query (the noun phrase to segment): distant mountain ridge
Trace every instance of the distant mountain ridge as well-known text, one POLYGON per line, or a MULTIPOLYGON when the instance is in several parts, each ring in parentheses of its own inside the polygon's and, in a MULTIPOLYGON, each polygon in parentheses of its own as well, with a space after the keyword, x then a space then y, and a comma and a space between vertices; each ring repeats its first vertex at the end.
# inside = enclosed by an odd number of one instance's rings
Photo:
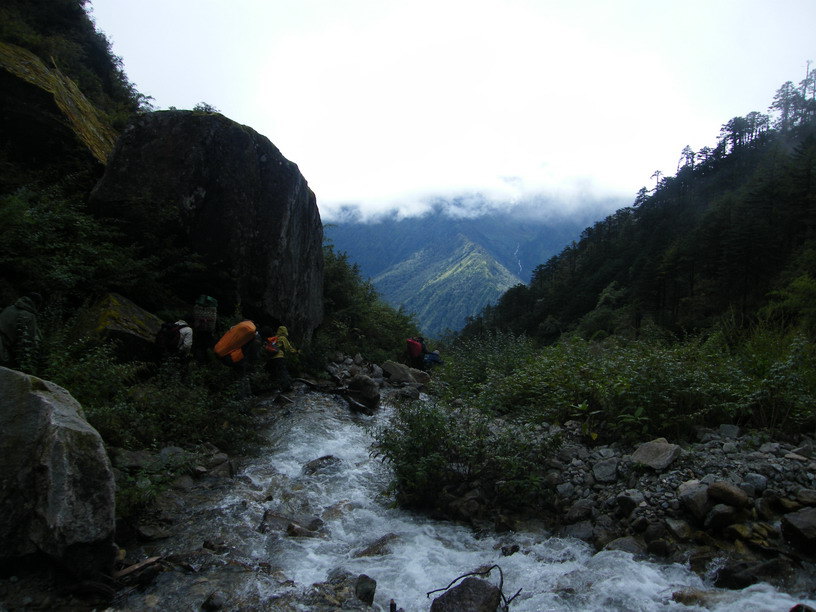
POLYGON ((396 264, 372 279, 376 288, 391 304, 404 306, 406 310, 414 313, 426 334, 433 336, 447 329, 459 329, 464 325, 473 305, 492 303, 506 290, 522 282, 519 278, 511 273, 484 248, 459 233, 443 250, 428 246, 415 252, 407 259, 396 264))
POLYGON ((588 213, 571 218, 547 221, 528 216, 496 211, 473 217, 453 217, 441 206, 419 217, 381 219, 368 223, 356 220, 326 224, 325 234, 338 251, 346 252, 350 260, 359 266, 363 276, 371 279, 375 287, 387 302, 415 314, 423 332, 430 337, 438 336, 448 330, 459 331, 469 317, 477 314, 488 304, 495 303, 508 288, 528 282, 536 266, 544 263, 578 237, 588 221, 595 218, 588 213))

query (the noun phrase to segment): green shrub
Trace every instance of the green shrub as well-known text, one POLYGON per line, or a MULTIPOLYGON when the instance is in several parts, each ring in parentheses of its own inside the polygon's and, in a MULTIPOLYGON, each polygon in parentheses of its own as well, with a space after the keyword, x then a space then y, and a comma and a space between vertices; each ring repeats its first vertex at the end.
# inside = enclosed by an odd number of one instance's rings
POLYGON ((105 406, 113 405, 124 396, 139 374, 145 371, 146 364, 139 362, 118 362, 116 355, 116 345, 112 343, 101 344, 96 340, 87 337, 71 342, 66 341, 67 333, 55 331, 53 334, 46 334, 46 363, 43 373, 43 377, 69 390, 74 398, 82 405, 86 412, 91 414, 105 406))
MULTIPOLYGON (((536 350, 523 340, 515 338, 514 347, 527 347, 516 352, 516 360, 503 369, 482 366, 486 362, 495 361, 495 356, 487 359, 473 350, 448 352, 446 366, 440 371, 445 389, 465 392, 464 400, 484 413, 521 417, 529 421, 563 422, 572 418, 581 421, 587 434, 608 439, 631 438, 662 435, 676 437, 688 435, 694 426, 732 421, 739 416, 740 407, 750 391, 750 379, 740 370, 738 361, 724 348, 698 340, 670 343, 658 341, 626 341, 613 337, 601 343, 587 341, 576 337, 536 350)), ((467 340, 474 346, 488 346, 492 336, 467 340)))
POLYGON ((749 347, 756 347, 760 338, 765 339, 766 333, 761 333, 743 348, 741 355, 746 369, 751 371, 753 375, 750 393, 743 398, 739 406, 743 419, 755 426, 767 428, 772 431, 801 431, 805 429, 813 429, 816 424, 816 355, 811 344, 801 335, 790 338, 779 337, 764 351, 751 351, 749 347))
POLYGON ((116 244, 120 237, 114 228, 104 224, 84 211, 82 205, 61 194, 59 187, 39 191, 21 190, 14 194, 0 197, 0 265, 11 284, 30 286, 49 296, 67 296, 80 299, 102 288, 120 290, 134 284, 137 278, 147 272, 144 263, 137 260, 132 249, 116 244))
POLYGON ((460 337, 444 349, 445 363, 437 372, 436 378, 443 383, 437 387, 445 399, 449 401, 457 398, 469 402, 475 399, 495 381, 505 379, 524 366, 535 354, 534 346, 531 340, 524 336, 500 331, 489 331, 479 336, 460 337))
POLYGON ((413 402, 398 405, 395 416, 389 425, 375 433, 376 453, 393 464, 398 501, 403 505, 416 508, 432 508, 438 503, 443 492, 448 488, 477 483, 483 491, 493 494, 501 507, 522 507, 539 504, 544 493, 540 483, 545 460, 557 445, 558 441, 523 423, 512 423, 494 420, 474 410, 451 410, 437 403, 413 402))
POLYGON ((238 385, 229 369, 218 363, 190 364, 188 376, 184 378, 178 364, 169 363, 158 366, 141 362, 122 362, 117 359, 117 352, 115 343, 100 344, 98 340, 85 338, 72 342, 67 341, 71 326, 57 327, 50 321, 46 350, 46 361, 42 375, 68 390, 82 406, 89 423, 99 432, 106 444, 131 449, 174 445, 188 447, 209 442, 228 452, 242 451, 258 439, 247 400, 241 399, 238 385))

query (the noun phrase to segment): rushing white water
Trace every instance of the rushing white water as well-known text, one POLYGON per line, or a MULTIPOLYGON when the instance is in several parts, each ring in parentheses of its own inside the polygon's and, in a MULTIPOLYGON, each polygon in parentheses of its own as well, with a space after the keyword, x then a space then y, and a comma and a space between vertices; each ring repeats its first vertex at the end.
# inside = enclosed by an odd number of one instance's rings
MULTIPOLYGON (((206 536, 238 547, 252 563, 264 562, 296 584, 259 578, 246 581, 244 591, 252 590, 254 601, 263 602, 285 590, 325 581, 330 572, 338 567, 356 574, 366 574, 378 581, 374 610, 388 610, 390 598, 408 612, 429 609, 431 601, 425 593, 446 587, 453 579, 484 566, 499 565, 503 579, 503 592, 508 598, 521 590, 509 608, 516 611, 665 610, 784 611, 801 601, 764 584, 739 591, 714 590, 685 566, 636 560, 630 554, 619 551, 595 552, 582 541, 550 537, 544 531, 477 537, 467 527, 436 521, 394 508, 385 492, 390 478, 388 467, 369 454, 372 440, 369 430, 389 417, 388 407, 373 417, 354 415, 332 398, 313 394, 305 396, 271 429, 269 453, 246 467, 238 476, 235 488, 204 516, 201 512, 189 527, 192 539, 206 536), (319 517, 324 521, 319 537, 289 537, 278 530, 258 531, 265 512, 291 517, 319 517), (674 592, 693 588, 705 593, 705 604, 686 606, 671 600, 674 592), (335 465, 308 475, 303 470, 306 463, 329 454, 339 460, 335 465), (388 541, 379 554, 361 557, 357 554, 384 535, 388 541), (518 543, 520 550, 511 556, 502 556, 501 546, 518 543)), ((500 574, 494 569, 488 579, 499 585, 500 574)))

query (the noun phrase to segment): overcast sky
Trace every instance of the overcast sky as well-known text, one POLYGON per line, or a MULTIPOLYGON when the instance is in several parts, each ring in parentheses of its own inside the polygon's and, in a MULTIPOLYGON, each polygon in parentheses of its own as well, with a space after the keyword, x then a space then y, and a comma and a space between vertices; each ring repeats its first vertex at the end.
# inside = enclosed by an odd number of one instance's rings
POLYGON ((381 211, 396 206, 415 211, 431 198, 480 193, 504 203, 542 194, 554 207, 567 210, 585 201, 624 198, 627 205, 641 186, 653 186, 652 172, 674 173, 683 147, 714 146, 722 123, 752 111, 766 112, 779 85, 789 80, 797 84, 805 76, 807 60, 816 60, 816 0, 120 0, 91 0, 93 19, 110 40, 130 80, 160 108, 189 108, 202 101, 268 137, 300 169, 315 192, 325 220, 341 205, 357 204, 365 211, 381 211))

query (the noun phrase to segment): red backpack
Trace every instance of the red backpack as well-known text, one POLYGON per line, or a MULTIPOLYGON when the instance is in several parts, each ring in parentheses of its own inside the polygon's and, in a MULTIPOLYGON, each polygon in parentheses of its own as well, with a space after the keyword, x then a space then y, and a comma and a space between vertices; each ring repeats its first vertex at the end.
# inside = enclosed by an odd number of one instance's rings
POLYGON ((407 341, 407 347, 408 355, 412 358, 417 358, 421 356, 422 352, 422 347, 421 343, 413 338, 409 338, 407 341))
POLYGON ((263 344, 263 348, 272 355, 277 354, 280 350, 280 345, 277 336, 273 336, 266 339, 263 344))

